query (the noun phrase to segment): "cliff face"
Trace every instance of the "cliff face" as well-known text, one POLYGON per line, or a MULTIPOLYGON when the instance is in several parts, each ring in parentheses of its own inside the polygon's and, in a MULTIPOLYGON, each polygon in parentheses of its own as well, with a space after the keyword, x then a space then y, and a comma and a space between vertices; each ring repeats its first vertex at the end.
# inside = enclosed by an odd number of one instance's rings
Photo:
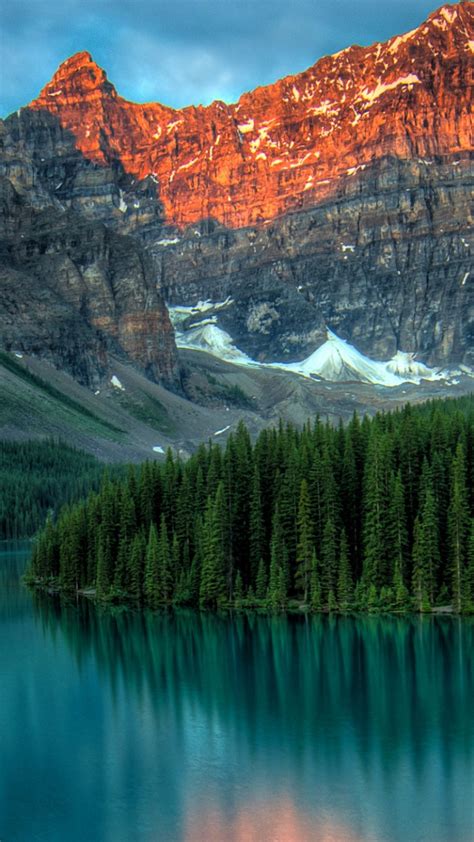
POLYGON ((16 352, 37 355, 70 372, 81 382, 92 387, 110 374, 109 359, 110 352, 134 364, 154 381, 177 382, 178 371, 173 332, 165 305, 156 287, 152 262, 134 239, 116 234, 101 223, 92 222, 70 211, 65 212, 50 206, 37 211, 18 195, 7 179, 0 179, 0 252, 1 260, 0 339, 2 347, 16 352))
MULTIPOLYGON (((244 95, 234 106, 220 103, 177 111, 157 104, 136 105, 122 99, 88 53, 80 53, 65 62, 35 101, 0 125, 0 172, 16 190, 14 203, 4 202, 4 236, 11 288, 15 288, 12 272, 26 273, 37 298, 42 286, 88 328, 87 367, 96 357, 99 375, 107 348, 116 348, 155 378, 171 380, 177 375, 172 334, 161 296, 173 303, 196 303, 197 299, 233 300, 214 317, 244 351, 261 359, 293 359, 307 355, 325 339, 326 324, 371 357, 389 358, 399 349, 414 352, 429 364, 474 363, 474 278, 472 270, 472 160, 473 138, 472 103, 474 24, 473 3, 445 6, 414 31, 368 48, 353 47, 322 60, 305 72, 244 95), (12 208, 15 203, 23 208, 17 218, 12 208)), ((3 341, 18 343, 20 328, 10 324, 3 341)), ((57 356, 69 328, 55 340, 57 356)), ((41 342, 48 343, 47 316, 41 342)), ((38 324, 25 331, 34 338, 38 324)))
POLYGON ((337 193, 340 182, 376 160, 391 155, 404 159, 423 158, 461 152, 472 148, 473 3, 466 3, 443 7, 413 32, 367 48, 353 46, 336 55, 322 59, 306 71, 243 95, 235 105, 216 102, 207 107, 189 107, 178 111, 153 103, 138 105, 122 99, 88 52, 79 53, 65 62, 30 107, 50 111, 76 138, 77 146, 89 160, 105 165, 119 161, 124 170, 138 180, 151 176, 168 221, 182 227, 204 218, 214 218, 229 227, 241 227, 265 221, 291 210, 306 208, 337 193))

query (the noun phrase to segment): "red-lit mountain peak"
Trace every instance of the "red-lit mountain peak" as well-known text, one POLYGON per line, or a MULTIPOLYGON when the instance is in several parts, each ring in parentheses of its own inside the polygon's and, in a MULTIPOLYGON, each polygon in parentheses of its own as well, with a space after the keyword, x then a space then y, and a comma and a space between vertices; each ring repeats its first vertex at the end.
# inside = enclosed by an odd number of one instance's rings
POLYGON ((234 106, 216 102, 209 106, 176 110, 157 104, 133 104, 121 98, 88 53, 79 53, 65 62, 30 107, 50 110, 76 136, 78 148, 89 158, 102 164, 117 159, 136 179, 152 175, 169 220, 181 226, 211 216, 233 227, 265 221, 285 212, 313 204, 337 191, 339 184, 370 165, 373 159, 391 155, 406 159, 425 158, 473 149, 472 100, 474 32, 474 3, 442 6, 414 31, 365 48, 355 46, 322 59, 306 71, 243 95, 234 106))

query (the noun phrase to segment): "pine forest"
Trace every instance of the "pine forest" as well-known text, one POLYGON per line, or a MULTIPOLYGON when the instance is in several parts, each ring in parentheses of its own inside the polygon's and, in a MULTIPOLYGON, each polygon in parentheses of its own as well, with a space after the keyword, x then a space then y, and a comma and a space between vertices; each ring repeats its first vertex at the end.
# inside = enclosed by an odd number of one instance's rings
POLYGON ((153 610, 172 605, 188 605, 205 609, 243 608, 274 612, 288 610, 426 612, 436 609, 470 614, 474 606, 474 398, 438 401, 360 420, 355 414, 349 424, 335 427, 316 419, 300 430, 288 425, 262 431, 254 443, 242 422, 223 447, 211 442, 183 462, 169 451, 164 463, 147 462, 117 477, 105 472, 101 487, 76 504, 65 507, 56 519, 50 516, 36 540, 28 580, 34 584, 73 593, 81 590, 102 601, 125 603, 153 610))

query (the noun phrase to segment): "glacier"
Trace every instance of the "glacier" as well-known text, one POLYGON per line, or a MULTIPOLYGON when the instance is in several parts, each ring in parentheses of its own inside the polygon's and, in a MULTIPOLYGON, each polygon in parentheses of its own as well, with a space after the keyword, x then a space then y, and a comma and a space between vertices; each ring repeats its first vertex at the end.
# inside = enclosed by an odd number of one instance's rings
POLYGON ((186 305, 169 306, 170 317, 175 329, 176 344, 178 348, 207 352, 223 361, 239 365, 276 369, 290 372, 309 378, 335 382, 358 382, 392 388, 407 383, 418 384, 423 381, 449 380, 457 373, 429 367, 416 359, 414 353, 399 351, 388 361, 373 360, 327 327, 327 340, 304 360, 293 362, 260 362, 251 358, 236 346, 230 334, 217 325, 217 316, 206 314, 221 309, 231 303, 231 298, 223 302, 199 302, 194 307, 186 305), (186 328, 183 323, 192 315, 198 319, 186 328))

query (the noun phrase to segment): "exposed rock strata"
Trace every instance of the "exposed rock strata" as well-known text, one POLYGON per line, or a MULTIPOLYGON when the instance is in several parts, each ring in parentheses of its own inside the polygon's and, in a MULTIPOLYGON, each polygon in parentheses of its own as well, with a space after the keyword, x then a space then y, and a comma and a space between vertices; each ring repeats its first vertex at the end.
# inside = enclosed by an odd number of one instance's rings
MULTIPOLYGON (((14 186, 3 193, 3 220, 10 294, 17 287, 11 277, 28 277, 36 307, 45 312, 43 333, 34 342, 71 369, 71 349, 60 350, 63 335, 73 336, 76 316, 89 332, 79 375, 85 382, 96 358, 96 375, 106 368, 106 353, 111 344, 155 378, 172 379, 176 370, 171 330, 155 283, 170 302, 194 303, 200 298, 233 299, 233 304, 216 312, 216 317, 243 350, 257 358, 292 359, 305 356, 324 340, 326 324, 373 358, 390 358, 396 350, 413 351, 428 364, 474 363, 474 273, 472 263, 472 159, 473 3, 444 7, 413 32, 367 48, 354 47, 324 59, 304 73, 242 96, 237 104, 171 110, 157 104, 137 105, 123 101, 88 53, 80 53, 64 63, 36 101, 0 125, 0 172, 14 186), (58 325, 54 352, 48 347, 47 296, 58 303, 50 322, 58 325), (153 260, 153 267, 138 248, 102 226, 140 238, 153 260), (35 245, 40 237, 46 252, 29 254, 22 244, 25 234, 35 245), (87 244, 91 238, 101 244, 89 270, 87 244), (80 231, 81 242, 71 246, 67 227, 80 231), (126 281, 115 284, 123 269, 126 281), (61 318, 69 326, 61 333, 61 318)), ((7 343, 19 342, 20 320, 3 335, 7 343)), ((24 335, 35 336, 32 316, 24 335)))
POLYGON ((134 104, 121 98, 87 51, 66 60, 30 107, 49 111, 76 137, 79 150, 90 160, 107 166, 119 161, 125 172, 140 180, 151 176, 168 220, 182 227, 204 218, 214 218, 229 227, 241 227, 271 219, 287 211, 309 207, 337 192, 339 179, 352 175, 376 159, 391 156, 404 159, 424 158, 472 149, 472 104, 474 17, 472 2, 443 7, 415 31, 366 48, 353 46, 334 56, 325 57, 304 72, 243 95, 235 105, 216 102, 207 107, 200 106, 174 110, 156 103, 134 104))
POLYGON ((177 382, 178 371, 173 332, 165 305, 157 290, 151 259, 133 238, 116 234, 101 223, 92 222, 72 212, 49 208, 38 211, 25 204, 7 180, 3 178, 0 182, 0 199, 3 212, 0 217, 1 296, 0 307, 0 342, 5 349, 39 356, 70 372, 81 382, 91 386, 96 385, 109 372, 108 355, 110 351, 133 363, 154 381, 177 382))

